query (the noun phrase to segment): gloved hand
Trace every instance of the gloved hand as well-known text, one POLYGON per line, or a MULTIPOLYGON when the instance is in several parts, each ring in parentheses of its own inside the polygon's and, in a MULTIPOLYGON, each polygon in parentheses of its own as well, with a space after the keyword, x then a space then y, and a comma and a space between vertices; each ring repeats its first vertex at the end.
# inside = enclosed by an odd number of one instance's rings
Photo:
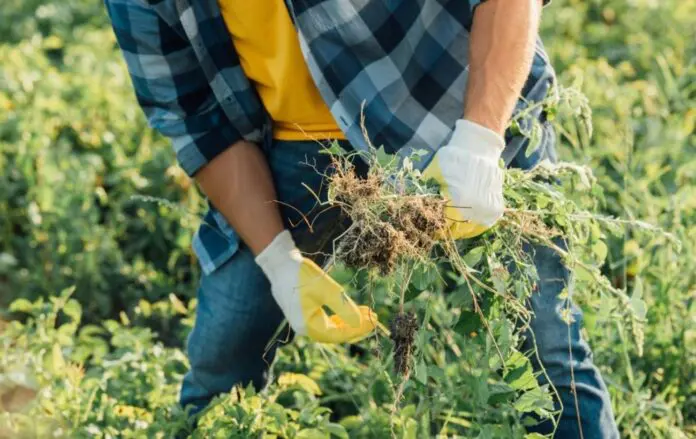
POLYGON ((344 289, 312 261, 302 256, 297 248, 289 231, 285 230, 276 236, 272 242, 256 257, 256 261, 270 281, 273 295, 295 333, 299 335, 306 335, 317 342, 333 343, 353 342, 365 337, 374 329, 378 322, 377 316, 369 307, 363 306, 359 307, 344 293, 344 289), (329 317, 323 309, 324 304, 336 314, 329 317))
POLYGON ((432 161, 422 174, 425 179, 434 179, 439 183, 441 193, 448 201, 445 212, 449 234, 455 239, 469 238, 479 235, 495 224, 504 212, 503 187, 503 171, 498 163, 505 145, 502 137, 489 129, 470 121, 462 119, 456 122, 455 129, 449 143, 438 150, 432 161))

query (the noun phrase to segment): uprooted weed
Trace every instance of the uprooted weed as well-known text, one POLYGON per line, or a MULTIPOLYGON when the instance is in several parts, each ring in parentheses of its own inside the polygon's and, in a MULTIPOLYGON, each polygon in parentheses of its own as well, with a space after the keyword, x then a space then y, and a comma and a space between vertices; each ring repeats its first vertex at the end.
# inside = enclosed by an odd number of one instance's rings
MULTIPOLYGON (((329 177, 329 202, 339 205, 352 222, 348 230, 336 241, 335 256, 336 260, 355 270, 366 270, 376 272, 383 276, 390 276, 399 267, 415 263, 426 263, 433 248, 443 234, 445 223, 445 205, 447 201, 434 189, 415 181, 410 165, 397 172, 373 162, 365 177, 358 176, 352 163, 344 157, 335 156, 333 173, 329 177)), ((397 375, 407 378, 410 374, 410 367, 415 348, 414 343, 418 322, 415 314, 403 311, 403 307, 390 324, 391 339, 394 343, 394 369, 397 375)))
MULTIPOLYGON (((328 175, 329 203, 339 206, 353 223, 334 243, 334 260, 356 271, 364 270, 388 277, 400 272, 406 285, 414 267, 432 265, 431 252, 437 244, 441 249, 440 259, 447 261, 464 282, 492 295, 508 296, 496 286, 495 271, 492 259, 484 269, 469 267, 457 244, 446 232, 445 206, 448 201, 439 195, 437 188, 422 180, 408 158, 402 166, 381 163, 373 155, 367 175, 358 176, 352 161, 345 156, 334 155, 333 171, 328 175)), ((589 276, 588 285, 611 294, 627 309, 626 316, 635 332, 639 335, 641 324, 626 305, 628 299, 625 292, 613 288, 602 276, 598 266, 587 262, 596 260, 596 255, 586 249, 590 238, 590 249, 600 248, 598 232, 590 232, 598 229, 600 223, 613 227, 622 225, 625 221, 599 217, 582 210, 571 200, 546 184, 562 176, 575 180, 582 186, 591 187, 591 174, 584 168, 566 164, 551 165, 545 164, 531 172, 507 171, 505 194, 508 208, 498 226, 489 233, 489 242, 498 242, 499 255, 492 257, 499 260, 510 259, 520 264, 528 264, 522 248, 525 243, 536 243, 555 250, 569 267, 581 269, 589 276), (569 251, 555 245, 554 238, 562 237, 574 250, 569 251)), ((399 310, 391 325, 396 373, 405 378, 409 377, 411 359, 416 349, 413 342, 417 325, 413 315, 404 311, 405 288, 402 287, 399 310)), ((529 314, 517 299, 510 297, 508 310, 523 321, 529 320, 529 314)), ((492 338, 492 333, 476 302, 476 296, 472 296, 474 308, 492 338)), ((653 232, 649 227, 630 223, 653 232)))

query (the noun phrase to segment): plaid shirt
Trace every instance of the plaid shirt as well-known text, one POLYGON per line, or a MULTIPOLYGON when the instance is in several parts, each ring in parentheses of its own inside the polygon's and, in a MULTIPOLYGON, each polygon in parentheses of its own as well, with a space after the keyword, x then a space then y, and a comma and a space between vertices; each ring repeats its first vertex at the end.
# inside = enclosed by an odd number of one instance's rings
MULTIPOLYGON (((361 129, 361 114, 373 145, 384 145, 387 151, 404 155, 415 149, 430 152, 421 163, 426 163, 439 146, 447 141, 456 120, 462 117, 465 85, 467 80, 469 35, 474 9, 482 0, 285 0, 298 33, 301 48, 313 79, 339 126, 353 146, 360 151, 368 148, 361 129)), ((256 91, 244 73, 216 0, 105 0, 115 33, 130 72, 137 98, 152 127, 171 139, 179 164, 191 176, 228 147, 241 139, 261 143, 270 130, 270 122, 256 91)), ((239 240, 219 212, 211 208, 193 243, 205 274, 222 265, 236 250, 239 240)), ((532 68, 517 109, 544 98, 554 80, 554 74, 539 40, 532 68)), ((540 148, 528 157, 524 150, 528 142, 524 137, 508 135, 503 158, 509 164, 530 168, 549 151, 540 148)), ((540 108, 532 117, 543 117, 540 108)))

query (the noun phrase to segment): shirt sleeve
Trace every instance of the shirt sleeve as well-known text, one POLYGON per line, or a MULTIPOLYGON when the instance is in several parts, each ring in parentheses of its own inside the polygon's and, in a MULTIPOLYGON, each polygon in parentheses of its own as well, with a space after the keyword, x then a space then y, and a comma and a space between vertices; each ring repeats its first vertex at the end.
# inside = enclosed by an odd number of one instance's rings
POLYGON ((212 90, 189 41, 147 5, 133 0, 106 0, 106 5, 118 43, 123 53, 132 81, 137 99, 151 126, 171 140, 179 164, 190 177, 227 148, 240 140, 242 136, 229 120, 212 90))

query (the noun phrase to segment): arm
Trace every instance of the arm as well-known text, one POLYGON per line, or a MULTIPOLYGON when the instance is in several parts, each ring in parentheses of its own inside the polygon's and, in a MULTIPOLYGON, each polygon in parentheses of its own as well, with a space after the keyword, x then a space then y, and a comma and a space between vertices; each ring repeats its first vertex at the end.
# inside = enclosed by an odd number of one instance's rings
POLYGON ((242 134, 235 130, 214 95, 190 43, 146 4, 131 0, 107 0, 106 4, 117 39, 129 69, 137 98, 151 126, 171 139, 180 165, 189 176, 193 176, 210 200, 256 255, 284 229, 277 205, 272 202, 276 197, 271 177, 263 155, 257 146, 244 140, 242 134))
POLYGON ((489 0, 484 3, 473 1, 469 4, 475 6, 469 52, 469 74, 463 119, 457 121, 449 142, 440 149, 429 166, 424 170, 424 176, 439 182, 441 193, 449 202, 445 209, 447 220, 447 233, 454 239, 470 238, 479 235, 495 224, 504 212, 503 184, 504 176, 498 162, 505 146, 503 134, 530 70, 533 57, 542 0, 489 0))
MULTIPOLYGON (((273 296, 297 334, 306 335, 317 341, 332 343, 351 341, 367 336, 377 325, 377 315, 367 307, 359 307, 344 293, 344 289, 310 260, 303 257, 296 247, 290 232, 283 229, 271 175, 264 156, 257 146, 243 139, 243 135, 234 128, 213 93, 190 43, 145 4, 135 0, 105 0, 113 26, 130 72, 138 100, 152 127, 171 139, 180 165, 188 174, 196 179, 205 193, 256 256, 257 263, 269 279, 273 296), (323 307, 331 308, 336 314, 329 316, 323 307)), ((236 56, 230 46, 230 57, 236 56)))
POLYGON ((533 57, 536 37, 538 30, 542 4, 542 0, 489 0, 476 7, 472 24, 469 58, 469 76, 465 104, 464 118, 483 126, 501 135, 503 134, 530 70, 533 57))
POLYGON ((273 240, 284 228, 277 204, 273 201, 277 199, 271 175, 264 156, 255 144, 241 141, 228 149, 196 174, 196 179, 212 203, 223 215, 255 255, 257 255, 270 244, 273 240))

